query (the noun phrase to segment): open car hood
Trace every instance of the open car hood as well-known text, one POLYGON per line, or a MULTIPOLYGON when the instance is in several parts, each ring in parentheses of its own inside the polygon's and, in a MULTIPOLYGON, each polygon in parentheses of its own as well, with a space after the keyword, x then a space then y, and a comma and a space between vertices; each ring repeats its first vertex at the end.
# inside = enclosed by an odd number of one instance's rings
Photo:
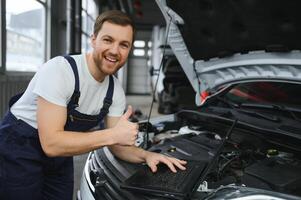
POLYGON ((301 14, 298 9, 301 7, 301 1, 297 0, 284 1, 282 0, 255 0, 251 1, 247 0, 238 1, 228 0, 221 1, 215 0, 210 1, 206 0, 191 0, 187 1, 179 0, 156 0, 165 18, 166 22, 168 42, 186 74, 196 93, 196 104, 201 105, 207 97, 218 94, 219 91, 226 86, 236 83, 255 81, 281 81, 297 83, 301 83, 301 14))

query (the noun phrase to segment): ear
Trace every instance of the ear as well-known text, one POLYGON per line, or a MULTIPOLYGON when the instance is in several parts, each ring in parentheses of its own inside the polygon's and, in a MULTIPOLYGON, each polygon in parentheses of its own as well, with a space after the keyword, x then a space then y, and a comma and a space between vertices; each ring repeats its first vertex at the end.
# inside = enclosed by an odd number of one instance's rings
POLYGON ((96 43, 95 45, 96 41, 96 37, 95 34, 92 34, 90 38, 91 40, 91 45, 94 49, 95 47, 96 43))

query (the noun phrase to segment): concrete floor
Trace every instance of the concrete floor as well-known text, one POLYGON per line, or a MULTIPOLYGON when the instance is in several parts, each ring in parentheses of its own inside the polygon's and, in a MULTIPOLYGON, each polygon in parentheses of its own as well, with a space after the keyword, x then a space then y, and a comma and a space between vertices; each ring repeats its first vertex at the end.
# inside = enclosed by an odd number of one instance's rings
MULTIPOLYGON (((139 109, 144 115, 148 116, 150 109, 152 98, 150 95, 132 95, 126 97, 127 101, 127 105, 132 105, 132 106, 134 110, 139 109)), ((85 155, 75 156, 74 159, 74 178, 75 182, 74 187, 74 192, 73 199, 75 200, 77 191, 79 188, 80 181, 82 174, 83 168, 88 154, 83 154, 85 155)), ((153 108, 151 114, 151 116, 159 116, 158 111, 157 113, 158 104, 154 101, 153 108)))

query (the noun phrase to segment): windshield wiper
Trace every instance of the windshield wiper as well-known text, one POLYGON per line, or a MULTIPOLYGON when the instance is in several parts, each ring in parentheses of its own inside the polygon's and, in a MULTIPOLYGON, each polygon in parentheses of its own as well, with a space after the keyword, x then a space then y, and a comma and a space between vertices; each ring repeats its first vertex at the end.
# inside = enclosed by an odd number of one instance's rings
POLYGON ((221 97, 219 97, 215 98, 222 102, 226 104, 231 108, 236 111, 242 113, 256 117, 258 117, 267 120, 275 122, 279 122, 282 120, 276 116, 272 115, 268 115, 253 111, 243 109, 240 107, 244 107, 243 104, 239 104, 232 102, 231 102, 226 99, 221 97))
POLYGON ((246 110, 242 109, 236 109, 237 112, 241 112, 246 114, 251 115, 255 117, 259 117, 267 120, 275 122, 279 122, 281 121, 280 118, 279 118, 276 116, 272 115, 268 115, 253 111, 246 110))
POLYGON ((297 116, 296 116, 295 112, 301 113, 301 109, 296 108, 292 108, 287 106, 276 104, 261 104, 255 103, 257 104, 247 103, 242 103, 238 106, 243 107, 258 108, 271 109, 280 111, 289 113, 289 114, 294 120, 301 121, 301 119, 297 116))

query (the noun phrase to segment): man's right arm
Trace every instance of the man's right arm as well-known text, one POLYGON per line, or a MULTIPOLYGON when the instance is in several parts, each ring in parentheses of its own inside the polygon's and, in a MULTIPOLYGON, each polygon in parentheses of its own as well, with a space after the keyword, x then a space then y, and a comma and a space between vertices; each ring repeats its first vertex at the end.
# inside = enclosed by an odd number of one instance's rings
POLYGON ((51 157, 58 156, 70 156, 85 153, 104 146, 117 144, 124 145, 133 145, 135 141, 138 131, 137 125, 128 121, 128 119, 132 112, 131 108, 121 117, 115 127, 108 129, 90 132, 83 132, 65 131, 64 128, 67 117, 67 111, 66 107, 56 105, 48 101, 41 97, 38 97, 37 119, 39 136, 42 148, 46 155, 51 157))

